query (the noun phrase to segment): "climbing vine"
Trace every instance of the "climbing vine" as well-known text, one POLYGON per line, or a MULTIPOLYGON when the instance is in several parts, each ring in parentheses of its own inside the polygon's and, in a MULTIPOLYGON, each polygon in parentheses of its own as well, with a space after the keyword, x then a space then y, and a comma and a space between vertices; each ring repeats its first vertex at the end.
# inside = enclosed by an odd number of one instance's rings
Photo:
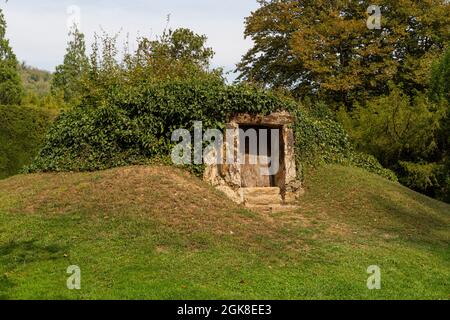
MULTIPOLYGON (((204 128, 224 129, 226 122, 234 115, 239 113, 260 114, 264 115, 275 111, 286 110, 294 113, 296 121, 294 125, 297 153, 297 161, 300 167, 317 163, 326 163, 337 162, 357 165, 392 179, 392 175, 385 170, 373 159, 366 161, 360 156, 356 157, 343 128, 333 120, 313 115, 292 99, 248 85, 226 85, 216 81, 179 80, 166 82, 151 83, 130 87, 119 87, 112 91, 108 98, 100 103, 94 100, 87 100, 79 106, 62 114, 52 127, 39 154, 27 171, 85 171, 98 170, 127 165, 148 163, 157 160, 167 162, 174 144, 171 140, 172 131, 182 128, 192 130, 194 121, 202 121, 204 128)), ((201 174, 201 167, 190 168, 201 174)))

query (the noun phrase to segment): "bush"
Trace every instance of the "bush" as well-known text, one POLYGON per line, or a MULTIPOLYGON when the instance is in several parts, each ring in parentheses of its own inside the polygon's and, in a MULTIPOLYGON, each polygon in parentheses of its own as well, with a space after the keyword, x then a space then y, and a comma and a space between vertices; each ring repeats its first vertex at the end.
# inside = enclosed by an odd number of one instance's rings
POLYGON ((12 106, 0 106, 0 117, 2 120, 0 127, 0 178, 4 178, 18 173, 23 166, 30 164, 33 159, 37 154, 45 137, 46 132, 55 116, 55 112, 44 109, 40 109, 32 107, 12 106))
MULTIPOLYGON (((346 134, 338 123, 331 119, 320 119, 313 116, 291 99, 247 85, 228 86, 216 81, 179 80, 156 84, 149 83, 138 86, 118 89, 110 93, 106 103, 103 99, 101 105, 94 101, 87 105, 80 106, 65 112, 60 116, 50 130, 45 143, 38 156, 28 170, 33 171, 80 171, 105 169, 118 166, 146 163, 155 159, 168 159, 174 144, 171 141, 172 131, 182 128, 192 130, 194 121, 203 121, 204 128, 213 128, 224 129, 226 123, 232 115, 239 113, 266 114, 280 110, 289 110, 297 117, 294 127, 297 147, 297 160, 300 168, 310 164, 336 162, 361 166, 377 173, 383 173, 382 168, 374 159, 366 163, 359 157, 357 162, 346 134)), ((200 168, 195 168, 195 172, 201 172, 200 168)))
POLYGON ((170 154, 172 147, 171 136, 173 131, 180 128, 191 129, 194 121, 203 121, 204 128, 223 128, 226 121, 231 114, 242 112, 266 113, 280 109, 284 106, 283 100, 274 96, 253 88, 242 86, 228 87, 218 82, 173 81, 165 83, 144 85, 137 87, 111 91, 107 102, 97 107, 97 101, 92 101, 92 105, 77 107, 62 114, 50 131, 45 144, 30 170, 59 171, 72 170, 76 171, 105 169, 126 164, 135 164, 157 157, 163 157, 170 154))
POLYGON ((450 202, 450 172, 445 164, 435 163, 416 163, 401 161, 399 170, 400 174, 400 182, 422 193, 429 195, 447 202, 450 202))
POLYGON ((306 100, 305 107, 296 109, 296 124, 295 128, 298 163, 299 167, 308 166, 326 163, 334 163, 359 167, 393 181, 397 182, 398 180, 394 172, 383 167, 375 157, 355 150, 346 132, 343 127, 335 118, 335 116, 326 105, 320 102, 312 104, 306 100))
POLYGON ((432 101, 424 93, 416 93, 414 97, 407 96, 399 87, 392 86, 390 95, 380 97, 367 101, 366 106, 356 106, 350 114, 341 109, 338 116, 349 133, 357 149, 363 152, 374 155, 382 165, 395 171, 401 183, 410 188, 441 200, 448 199, 449 195, 445 195, 448 186, 445 162, 447 151, 446 142, 448 135, 448 130, 445 125, 445 120, 448 113, 448 105, 446 101, 432 101))

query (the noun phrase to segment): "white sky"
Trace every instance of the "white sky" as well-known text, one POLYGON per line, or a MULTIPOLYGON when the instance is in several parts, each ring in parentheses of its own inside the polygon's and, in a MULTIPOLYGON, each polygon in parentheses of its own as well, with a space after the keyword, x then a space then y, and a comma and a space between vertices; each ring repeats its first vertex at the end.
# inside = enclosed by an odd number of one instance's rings
MULTIPOLYGON (((67 24, 77 15, 69 12, 72 5, 80 9, 81 30, 85 33, 88 47, 92 41, 94 32, 100 32, 102 28, 109 33, 115 33, 121 30, 122 37, 119 41, 120 49, 128 32, 131 40, 135 39, 138 35, 152 37, 160 35, 167 24, 166 19, 169 13, 171 17, 169 28, 188 27, 197 33, 208 35, 208 46, 212 46, 216 54, 213 63, 213 67, 223 67, 227 71, 234 70, 236 64, 251 46, 251 39, 244 40, 244 19, 259 6, 255 0, 230 0, 226 1, 214 0, 108 0, 68 0, 9 0, 6 4, 4 0, 0 0, 0 6, 3 10, 8 24, 7 34, 11 44, 19 60, 24 61, 28 64, 46 70, 53 71, 56 65, 61 64, 65 51, 68 31, 67 24)), ((234 79, 235 75, 229 75, 229 80, 234 79)))

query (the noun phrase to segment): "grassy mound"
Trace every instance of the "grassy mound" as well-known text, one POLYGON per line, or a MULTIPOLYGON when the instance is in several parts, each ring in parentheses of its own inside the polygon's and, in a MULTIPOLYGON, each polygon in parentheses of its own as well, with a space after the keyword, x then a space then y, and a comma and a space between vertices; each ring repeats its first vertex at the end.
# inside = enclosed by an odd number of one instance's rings
POLYGON ((264 299, 359 298, 448 298, 450 273, 449 252, 450 206, 426 197, 360 169, 340 166, 325 166, 312 173, 298 211, 278 214, 256 214, 231 203, 223 195, 184 171, 162 166, 139 166, 89 173, 54 173, 23 175, 0 181, 0 298, 64 298, 75 299, 132 298, 157 299, 259 298, 264 299), (77 264, 81 269, 81 291, 71 291, 66 288, 66 268, 77 264), (382 290, 367 290, 367 267, 378 264, 382 273, 382 290))

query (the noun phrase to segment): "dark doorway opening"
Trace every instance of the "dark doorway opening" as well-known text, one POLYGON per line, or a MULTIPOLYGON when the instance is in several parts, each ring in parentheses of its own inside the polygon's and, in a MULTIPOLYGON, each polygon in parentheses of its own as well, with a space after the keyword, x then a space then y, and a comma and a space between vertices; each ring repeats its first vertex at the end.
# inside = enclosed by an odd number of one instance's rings
POLYGON ((243 125, 239 127, 240 142, 245 144, 240 147, 241 156, 243 161, 241 165, 241 175, 242 187, 246 188, 265 187, 273 187, 278 186, 277 177, 278 179, 278 174, 267 175, 262 173, 265 171, 267 172, 271 164, 272 159, 272 145, 271 130, 278 130, 279 136, 278 146, 273 146, 275 148, 279 148, 280 165, 284 162, 282 158, 283 152, 282 134, 280 128, 260 125, 243 125))

